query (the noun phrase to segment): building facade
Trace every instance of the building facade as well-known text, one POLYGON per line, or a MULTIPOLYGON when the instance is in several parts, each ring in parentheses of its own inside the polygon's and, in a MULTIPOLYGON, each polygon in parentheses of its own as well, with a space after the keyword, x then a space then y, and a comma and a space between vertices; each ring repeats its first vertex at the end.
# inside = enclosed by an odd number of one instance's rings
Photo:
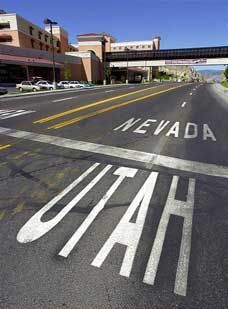
MULTIPOLYGON (((7 81, 14 82, 23 79, 30 79, 35 76, 40 76, 46 79, 52 79, 52 44, 51 40, 50 27, 48 26, 43 29, 15 13, 7 13, 0 9, 0 84, 7 81), (24 72, 20 78, 20 73, 24 72)), ((160 49, 160 37, 156 36, 151 40, 145 41, 117 42, 113 36, 105 32, 99 33, 91 33, 81 34, 77 36, 77 44, 69 44, 67 31, 58 25, 53 25, 53 43, 55 56, 57 75, 57 79, 72 79, 81 80, 99 83, 106 79, 106 60, 105 58, 106 52, 115 52, 127 50, 137 50, 160 49)))

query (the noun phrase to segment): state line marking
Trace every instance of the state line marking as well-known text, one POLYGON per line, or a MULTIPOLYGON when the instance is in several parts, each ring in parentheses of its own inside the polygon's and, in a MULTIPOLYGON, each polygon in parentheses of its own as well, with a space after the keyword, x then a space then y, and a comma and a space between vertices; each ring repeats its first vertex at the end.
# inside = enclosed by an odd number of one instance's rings
POLYGON ((133 161, 141 162, 147 164, 147 168, 151 168, 155 165, 177 170, 210 176, 228 178, 228 167, 226 166, 219 165, 193 161, 162 155, 140 151, 127 149, 118 147, 92 143, 68 139, 55 136, 41 134, 25 131, 10 129, 11 128, 0 127, 0 134, 11 137, 24 139, 25 140, 29 140, 66 148, 89 152, 116 157, 133 161))

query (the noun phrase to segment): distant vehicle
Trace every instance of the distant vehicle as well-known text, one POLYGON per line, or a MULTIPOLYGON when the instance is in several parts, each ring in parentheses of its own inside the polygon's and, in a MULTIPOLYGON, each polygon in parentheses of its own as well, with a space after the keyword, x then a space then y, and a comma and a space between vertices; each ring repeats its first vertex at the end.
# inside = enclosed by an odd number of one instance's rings
POLYGON ((45 79, 39 76, 33 76, 31 79, 32 82, 36 83, 40 81, 43 81, 45 79))
POLYGON ((8 93, 8 90, 4 87, 0 87, 0 95, 3 95, 8 93))
POLYGON ((69 88, 83 88, 85 86, 84 83, 82 83, 78 81, 73 81, 69 82, 69 88))
POLYGON ((54 90, 54 84, 49 81, 40 81, 35 84, 37 85, 41 88, 39 89, 50 90, 54 90))
POLYGON ((91 83, 87 82, 86 82, 84 83, 82 84, 84 84, 84 88, 90 88, 95 86, 91 83))
POLYGON ((57 85, 58 88, 63 88, 61 89, 65 88, 69 88, 69 81, 60 81, 57 85))
POLYGON ((16 88, 21 92, 26 91, 35 91, 33 92, 40 90, 40 87, 37 85, 32 81, 23 81, 19 84, 16 84, 16 88))

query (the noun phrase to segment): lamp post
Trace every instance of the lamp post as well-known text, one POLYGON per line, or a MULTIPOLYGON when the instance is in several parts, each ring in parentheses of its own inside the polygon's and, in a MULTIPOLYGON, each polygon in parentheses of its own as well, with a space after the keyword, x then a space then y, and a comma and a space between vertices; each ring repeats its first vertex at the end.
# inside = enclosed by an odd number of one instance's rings
POLYGON ((129 81, 129 77, 128 66, 128 54, 129 48, 127 47, 126 46, 124 50, 127 52, 127 72, 126 83, 127 85, 129 81))
POLYGON ((107 69, 106 66, 106 45, 105 45, 107 41, 104 36, 102 39, 102 47, 103 63, 103 85, 106 85, 107 83, 107 81, 106 76, 107 78, 106 69, 107 69))
POLYGON ((52 64, 53 70, 53 85, 54 89, 58 88, 56 86, 56 79, 55 62, 55 53, 54 48, 53 31, 53 25, 57 25, 57 22, 51 20, 47 18, 44 20, 44 24, 49 25, 50 25, 51 42, 52 50, 52 62, 53 66, 52 64))

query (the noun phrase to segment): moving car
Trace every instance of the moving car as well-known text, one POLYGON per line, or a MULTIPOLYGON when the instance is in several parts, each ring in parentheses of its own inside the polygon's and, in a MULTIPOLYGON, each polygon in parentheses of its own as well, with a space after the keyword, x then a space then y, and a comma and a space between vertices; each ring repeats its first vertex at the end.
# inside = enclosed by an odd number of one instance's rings
POLYGON ((0 95, 3 95, 8 93, 7 89, 4 87, 0 87, 0 95))
POLYGON ((69 88, 69 81, 60 81, 57 85, 58 88, 69 88))
POLYGON ((21 92, 26 91, 35 91, 33 92, 40 90, 40 86, 36 85, 34 82, 30 81, 23 81, 19 84, 16 84, 16 88, 21 92))
POLYGON ((54 84, 49 81, 48 81, 42 80, 44 81, 40 81, 35 84, 37 85, 41 88, 39 89, 50 90, 54 90, 54 84))

